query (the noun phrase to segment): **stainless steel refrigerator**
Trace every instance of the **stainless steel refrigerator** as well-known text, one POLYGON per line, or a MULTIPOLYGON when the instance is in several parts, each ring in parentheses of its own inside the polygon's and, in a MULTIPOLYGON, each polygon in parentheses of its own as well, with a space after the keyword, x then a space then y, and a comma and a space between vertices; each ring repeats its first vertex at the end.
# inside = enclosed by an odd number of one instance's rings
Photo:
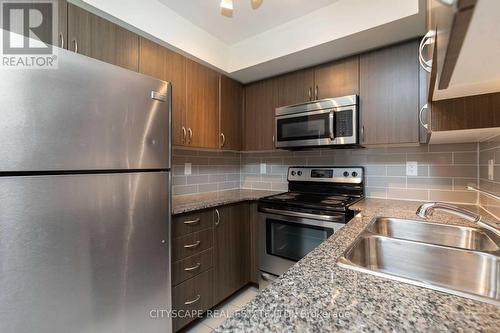
POLYGON ((170 267, 171 145, 170 133, 171 86, 166 82, 59 49, 58 69, 47 70, 33 69, 0 70, 0 332, 171 332, 171 321, 166 314, 171 307, 170 267))

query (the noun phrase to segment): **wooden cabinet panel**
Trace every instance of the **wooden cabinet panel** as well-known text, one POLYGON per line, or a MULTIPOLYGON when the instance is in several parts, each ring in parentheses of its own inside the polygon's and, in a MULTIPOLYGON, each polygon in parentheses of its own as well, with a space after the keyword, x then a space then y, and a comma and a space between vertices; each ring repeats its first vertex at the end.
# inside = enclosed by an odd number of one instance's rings
POLYGON ((418 42, 413 41, 364 54, 360 58, 360 112, 362 131, 364 130, 364 135, 361 139, 362 144, 395 144, 418 143, 419 139, 418 115, 419 107, 419 83, 418 42))
POLYGON ((243 88, 240 83, 225 76, 221 75, 220 80, 220 121, 221 143, 221 148, 231 150, 241 150, 242 132, 243 94, 243 88))
POLYGON ((317 94, 316 99, 321 99, 344 96, 348 95, 359 94, 359 56, 356 56, 324 65, 316 67, 314 71, 315 89, 317 89, 317 94))
POLYGON ((68 25, 67 18, 68 4, 66 0, 58 0, 57 3, 58 9, 57 7, 58 13, 58 37, 57 46, 67 49, 67 39, 68 41, 67 34, 67 23, 68 25))
MULTIPOLYGON (((208 310, 213 304, 213 270, 209 270, 191 279, 184 282, 173 288, 172 293, 172 308, 178 311, 183 311, 183 313, 194 311, 198 311, 202 312, 208 310)), ((197 318, 193 316, 181 316, 173 318, 173 328, 174 332, 180 329, 197 318)), ((168 332, 167 327, 166 330, 168 332)))
POLYGON ((140 47, 139 72, 172 83, 172 137, 173 145, 182 145, 186 144, 186 137, 187 133, 182 130, 186 128, 186 58, 183 56, 174 52, 143 37, 140 37, 140 47))
POLYGON ((313 98, 314 74, 313 69, 306 69, 286 74, 277 78, 278 90, 278 106, 284 106, 311 101, 313 98))
POLYGON ((172 240, 172 261, 180 260, 199 253, 212 247, 213 243, 213 229, 206 229, 206 230, 194 233, 172 240))
POLYGON ((214 303, 218 303, 228 297, 246 284, 249 280, 249 270, 250 258, 248 212, 249 207, 247 203, 231 205, 218 208, 220 218, 215 222, 214 237, 215 252, 214 259, 215 268, 214 275, 214 303))
POLYGON ((195 147, 214 148, 219 148, 219 115, 218 101, 219 75, 214 71, 193 61, 187 59, 186 71, 187 113, 187 117, 188 131, 191 130, 192 136, 188 135, 188 144, 195 147))
POLYGON ((274 149, 274 145, 275 109, 278 105, 278 91, 276 79, 269 79, 253 83, 245 86, 245 101, 244 124, 244 150, 265 150, 274 149))
POLYGON ((88 12, 72 4, 68 4, 68 49, 75 51, 79 53, 105 62, 123 67, 131 70, 138 71, 139 55, 139 37, 135 34, 94 14, 88 12))
POLYGON ((213 210, 205 210, 201 211, 196 212, 173 216, 172 221, 172 237, 175 238, 191 233, 207 229, 213 227, 213 210))
POLYGON ((213 252, 212 248, 187 258, 172 263, 172 285, 176 285, 205 271, 213 267, 213 252))

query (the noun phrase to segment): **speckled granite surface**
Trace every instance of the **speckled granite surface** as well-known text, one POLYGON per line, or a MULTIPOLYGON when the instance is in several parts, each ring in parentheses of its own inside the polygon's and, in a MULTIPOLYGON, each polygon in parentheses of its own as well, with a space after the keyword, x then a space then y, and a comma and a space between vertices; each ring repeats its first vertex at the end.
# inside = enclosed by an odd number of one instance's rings
POLYGON ((179 214, 192 211, 229 204, 239 202, 253 200, 258 200, 259 198, 279 193, 275 191, 251 190, 239 189, 241 190, 232 190, 186 195, 174 196, 173 201, 172 214, 179 214))
MULTIPOLYGON (((500 325, 500 307, 479 302, 391 280, 357 272, 337 266, 336 261, 374 216, 414 218, 419 202, 371 199, 366 199, 355 206, 363 212, 349 222, 341 231, 335 234, 291 268, 268 288, 259 293, 256 298, 216 329, 217 332, 329 332, 333 331, 350 332, 449 332, 498 332, 500 325)), ((471 225, 470 223, 446 214, 436 213, 431 220, 452 224, 471 225)), ((468 206, 469 209, 480 211, 478 207, 468 206)))

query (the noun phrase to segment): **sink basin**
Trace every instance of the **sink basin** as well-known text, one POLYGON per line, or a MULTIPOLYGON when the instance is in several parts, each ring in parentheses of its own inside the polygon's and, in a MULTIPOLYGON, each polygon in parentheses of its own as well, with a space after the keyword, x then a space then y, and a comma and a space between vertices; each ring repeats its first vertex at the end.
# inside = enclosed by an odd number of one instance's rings
POLYGON ((471 250, 490 252, 495 252, 500 250, 499 246, 500 240, 495 234, 483 229, 470 227, 451 225, 432 222, 427 222, 416 220, 407 220, 394 218, 378 217, 371 222, 367 229, 369 231, 377 234, 394 238, 410 240, 471 250))
POLYGON ((358 271, 388 278, 485 302, 500 306, 500 262, 499 237, 493 233, 479 228, 457 226, 438 223, 382 217, 373 219, 364 230, 348 248, 338 262, 340 266, 358 271))

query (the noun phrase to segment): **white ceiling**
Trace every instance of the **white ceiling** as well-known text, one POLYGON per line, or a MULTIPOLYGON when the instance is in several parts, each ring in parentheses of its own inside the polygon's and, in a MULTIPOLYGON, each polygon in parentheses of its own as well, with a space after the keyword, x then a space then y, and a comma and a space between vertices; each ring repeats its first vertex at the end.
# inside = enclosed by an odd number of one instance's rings
POLYGON ((422 36, 425 32, 425 5, 427 0, 265 0, 257 11, 250 8, 250 0, 235 0, 234 17, 230 18, 220 15, 219 0, 68 0, 154 41, 207 65, 241 82, 246 83, 355 54, 401 41, 422 36))
POLYGON ((263 0, 259 8, 253 9, 251 5, 251 0, 233 0, 234 6, 233 17, 230 18, 222 15, 219 6, 221 0, 158 0, 162 3, 178 14, 222 41, 227 44, 231 45, 255 35, 259 34, 289 21, 336 2, 338 0, 263 0))

